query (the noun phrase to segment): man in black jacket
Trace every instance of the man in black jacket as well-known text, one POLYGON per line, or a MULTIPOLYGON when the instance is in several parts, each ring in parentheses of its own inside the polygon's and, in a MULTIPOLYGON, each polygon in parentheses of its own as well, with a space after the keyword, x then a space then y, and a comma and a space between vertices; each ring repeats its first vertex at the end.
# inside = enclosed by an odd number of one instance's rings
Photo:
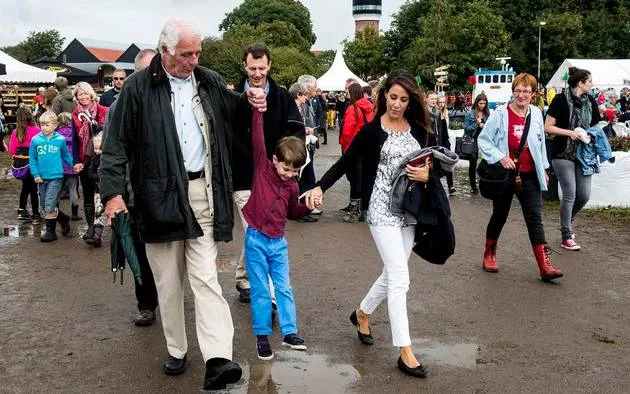
MULTIPOLYGON (((278 141, 285 136, 296 136, 303 139, 305 135, 305 129, 295 102, 286 90, 278 86, 268 74, 271 67, 271 56, 267 47, 262 44, 253 44, 246 48, 243 58, 243 64, 247 75, 236 90, 244 93, 249 87, 262 88, 266 94, 267 110, 264 115, 264 125, 265 145, 268 158, 271 159, 278 141)), ((247 224, 241 211, 249 199, 253 175, 253 161, 251 140, 251 115, 247 113, 241 113, 236 118, 234 129, 235 135, 232 146, 232 174, 234 190, 234 200, 245 232, 247 224)), ((235 278, 240 302, 250 303, 250 286, 245 268, 244 253, 243 249, 237 264, 235 278)), ((247 111, 248 107, 241 107, 247 111)))
POLYGON ((185 328, 184 307, 184 286, 186 272, 195 297, 196 328, 199 345, 206 367, 204 390, 221 389, 239 380, 242 373, 240 366, 232 361, 233 324, 229 308, 218 282, 216 265, 217 241, 230 241, 232 237, 232 187, 230 153, 233 118, 239 105, 247 106, 247 101, 259 110, 264 111, 266 104, 263 90, 255 88, 248 90, 246 98, 229 91, 221 77, 213 71, 197 66, 201 50, 201 34, 195 25, 187 21, 172 20, 165 24, 159 39, 159 51, 148 68, 131 75, 120 93, 112 118, 106 143, 103 150, 100 183, 102 200, 106 202, 106 214, 111 219, 118 211, 127 211, 123 198, 125 191, 125 170, 128 165, 136 206, 139 232, 146 245, 146 252, 156 283, 164 333, 169 353, 163 364, 163 371, 171 376, 183 373, 186 367, 188 345, 185 328))
POLYGON ((102 94, 98 103, 106 107, 110 107, 118 97, 122 88, 127 75, 125 69, 117 69, 113 71, 112 77, 113 87, 102 94))

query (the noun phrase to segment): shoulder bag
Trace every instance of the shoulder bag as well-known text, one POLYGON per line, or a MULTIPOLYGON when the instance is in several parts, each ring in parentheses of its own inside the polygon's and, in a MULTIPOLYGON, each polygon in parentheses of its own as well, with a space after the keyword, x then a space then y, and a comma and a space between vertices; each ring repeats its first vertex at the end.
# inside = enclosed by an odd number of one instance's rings
POLYGON ((531 114, 527 115, 524 131, 519 145, 515 153, 515 158, 516 170, 505 169, 500 163, 490 164, 484 159, 481 160, 477 168, 477 172, 480 178, 479 185, 480 192, 483 197, 487 199, 494 200, 510 192, 513 187, 516 192, 520 192, 521 183, 518 159, 526 141, 529 131, 531 118, 531 114))
POLYGON ((477 154, 478 148, 477 143, 474 137, 466 136, 461 137, 456 137, 455 152, 461 160, 473 160, 477 154))

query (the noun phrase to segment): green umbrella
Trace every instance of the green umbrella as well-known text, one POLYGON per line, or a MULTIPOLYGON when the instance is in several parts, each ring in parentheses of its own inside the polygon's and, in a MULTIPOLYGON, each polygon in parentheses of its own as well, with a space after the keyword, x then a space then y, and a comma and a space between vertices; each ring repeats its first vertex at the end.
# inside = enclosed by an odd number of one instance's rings
POLYGON ((142 285, 141 273, 132 235, 132 219, 128 212, 116 212, 114 219, 112 217, 112 235, 110 247, 111 255, 113 277, 115 282, 116 272, 120 271, 121 285, 123 282, 123 272, 126 259, 138 284, 142 285))

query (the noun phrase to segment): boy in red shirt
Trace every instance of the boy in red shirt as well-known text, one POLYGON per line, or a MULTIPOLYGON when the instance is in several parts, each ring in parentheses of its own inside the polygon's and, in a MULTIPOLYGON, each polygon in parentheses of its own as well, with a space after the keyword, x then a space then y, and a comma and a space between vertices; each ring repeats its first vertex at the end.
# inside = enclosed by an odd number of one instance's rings
POLYGON ((271 360, 274 355, 267 337, 272 331, 272 302, 268 278, 273 282, 278 309, 278 316, 284 345, 296 350, 307 350, 303 340, 297 336, 296 310, 289 275, 288 246, 284 235, 286 219, 295 219, 308 215, 313 208, 299 203, 299 186, 296 178, 306 159, 306 147, 301 139, 294 137, 285 137, 278 142, 275 153, 271 161, 267 159, 264 138, 262 113, 254 109, 252 123, 252 141, 254 168, 251 196, 243 209, 243 213, 248 225, 245 238, 246 267, 251 285, 251 307, 254 333, 257 337, 257 354, 261 360, 271 360))

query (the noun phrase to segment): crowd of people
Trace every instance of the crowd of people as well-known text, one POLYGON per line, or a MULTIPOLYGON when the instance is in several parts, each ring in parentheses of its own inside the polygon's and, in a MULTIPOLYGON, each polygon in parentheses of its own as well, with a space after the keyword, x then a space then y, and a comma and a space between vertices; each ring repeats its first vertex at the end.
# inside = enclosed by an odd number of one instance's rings
MULTIPOLYGON (((417 185, 414 198, 424 198, 423 213, 450 212, 447 195, 455 193, 452 170, 457 157, 450 153, 448 95, 422 91, 411 72, 393 69, 383 80, 363 87, 354 79, 347 80, 344 93, 321 92, 313 75, 302 75, 287 89, 277 85, 268 74, 272 66, 271 52, 263 44, 253 44, 244 49, 243 66, 245 76, 236 87, 227 85, 219 74, 198 65, 202 37, 197 27, 188 21, 170 20, 161 31, 157 50, 144 49, 137 55, 133 74, 117 69, 113 76, 114 87, 98 98, 92 86, 81 81, 72 90, 61 76, 53 87, 39 91, 35 110, 25 105, 17 110, 17 123, 8 147, 15 171, 30 166, 21 178, 18 219, 47 224, 41 242, 54 242, 57 222, 64 236, 70 233, 70 222, 79 220, 79 180, 87 231, 81 236, 89 246, 101 247, 103 230, 117 213, 128 212, 133 220, 134 241, 142 273, 142 283, 136 282, 138 313, 134 323, 139 326, 154 324, 158 305, 168 353, 161 366, 166 374, 177 375, 186 371, 188 347, 184 311, 184 280, 187 274, 194 294, 197 337, 205 365, 204 389, 221 389, 241 379, 241 368, 232 358, 234 329, 230 308, 222 293, 215 264, 218 242, 233 240, 234 217, 239 216, 244 231, 243 248, 235 271, 235 286, 241 302, 250 304, 257 357, 268 361, 275 356, 268 337, 273 334, 272 320, 277 317, 283 346, 300 351, 307 350, 306 340, 299 334, 285 229, 287 219, 315 223, 323 208, 324 193, 345 174, 351 186, 344 222, 366 222, 383 264, 383 271, 348 317, 361 343, 370 346, 376 342, 370 327, 370 315, 387 298, 393 346, 400 350, 396 367, 409 376, 425 378, 428 370, 413 352, 407 310, 410 254, 426 234, 419 219, 392 209, 391 199, 405 200, 393 183, 397 176, 417 185), (318 180, 313 167, 318 143, 328 144, 328 130, 339 129, 340 159, 318 180), (71 216, 59 209, 64 186, 70 194, 71 216), (446 177, 446 191, 438 179, 446 177), (30 196, 32 213, 26 210, 30 196)), ((560 219, 563 249, 579 250, 572 221, 588 200, 591 182, 576 154, 587 130, 599 122, 599 106, 588 94, 593 86, 589 71, 571 69, 568 89, 551 101, 546 116, 532 103, 538 83, 531 74, 517 74, 512 85, 513 100, 489 114, 487 97, 480 93, 465 116, 465 134, 477 142, 480 154, 469 159, 470 192, 478 193, 476 169, 479 158, 515 173, 515 181, 493 201, 481 266, 485 272, 498 273, 497 244, 515 195, 519 199, 541 279, 548 282, 564 275, 553 266, 542 222, 542 192, 547 189, 549 163, 546 152, 545 132, 554 135, 552 164, 563 191, 560 219)))

